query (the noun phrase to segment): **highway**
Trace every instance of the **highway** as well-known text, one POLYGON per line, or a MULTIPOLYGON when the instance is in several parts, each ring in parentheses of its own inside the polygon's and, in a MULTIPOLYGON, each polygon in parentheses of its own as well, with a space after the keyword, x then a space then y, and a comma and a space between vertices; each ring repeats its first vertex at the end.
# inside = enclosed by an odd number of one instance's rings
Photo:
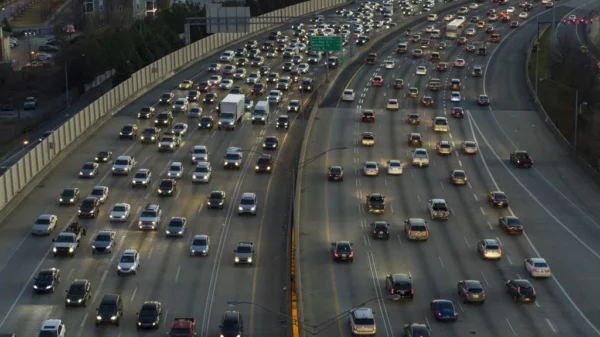
MULTIPOLYGON (((270 110, 276 112, 265 127, 251 125, 246 114, 243 125, 233 132, 219 131, 200 131, 192 123, 182 145, 173 153, 159 153, 155 145, 145 145, 137 141, 119 140, 118 134, 123 124, 138 123, 140 130, 151 125, 153 119, 136 121, 137 112, 144 106, 155 105, 162 93, 176 88, 181 81, 188 79, 200 82, 208 79, 207 67, 217 56, 179 74, 140 98, 113 117, 56 169, 10 215, 3 224, 0 245, 0 296, 3 300, 0 306, 0 332, 15 332, 20 336, 36 336, 44 319, 57 318, 64 320, 70 336, 135 336, 148 334, 135 331, 136 314, 144 301, 157 300, 163 303, 162 325, 151 335, 165 335, 174 317, 194 317, 198 323, 198 336, 216 335, 222 312, 233 309, 226 304, 228 300, 257 302, 276 311, 284 310, 289 296, 283 289, 286 283, 287 228, 291 198, 291 168, 299 150, 303 132, 302 123, 296 119, 289 131, 275 129, 276 116, 286 113, 287 102, 301 97, 296 84, 285 96, 283 102, 270 110), (58 206, 58 197, 64 188, 79 187, 83 199, 97 184, 110 188, 109 200, 102 206, 98 220, 80 220, 89 230, 74 258, 55 258, 50 255, 51 240, 58 232, 76 219, 77 206, 58 206), (134 156, 138 163, 135 169, 148 168, 153 172, 152 186, 147 189, 131 189, 131 177, 115 177, 110 174, 111 163, 103 164, 97 177, 89 180, 77 179, 82 163, 93 160, 97 151, 112 150, 114 157, 121 155, 134 156), (124 301, 124 316, 119 327, 94 327, 95 311, 102 296, 111 293, 122 294, 124 301), (212 183, 205 185, 193 185, 191 179, 192 165, 190 151, 194 145, 206 145, 210 152, 209 160, 213 167, 212 183), (280 149, 272 153, 280 165, 271 175, 255 175, 253 165, 262 149, 262 140, 271 134, 280 138, 280 149), (64 293, 74 279, 89 279, 92 284, 93 296, 88 308, 64 308, 64 293), (158 198, 156 188, 171 162, 183 162, 185 171, 174 197, 158 198), (32 294, 32 279, 41 268, 60 268, 61 283, 54 294, 32 294), (160 204, 163 210, 163 225, 157 232, 141 232, 135 227, 141 210, 148 203, 160 204), (137 276, 117 277, 117 262, 123 251, 133 248, 141 253, 141 269, 137 276), (60 225, 50 237, 31 237, 31 227, 38 215, 44 213, 57 214, 60 225), (111 254, 92 254, 91 244, 97 232, 105 229, 115 230, 117 234, 117 245, 111 254), (255 246, 255 264, 251 267, 234 267, 233 251, 239 241, 252 241, 255 246), (229 146, 238 146, 246 150, 242 169, 238 171, 224 171, 222 157, 229 146), (258 197, 258 217, 239 217, 235 212, 243 192, 255 192, 258 197), (190 239, 197 234, 211 235, 211 247, 209 257, 189 257, 190 239), (165 238, 166 221, 174 216, 187 217, 188 227, 183 238, 165 238), (109 224, 109 210, 118 202, 126 202, 132 205, 132 216, 123 224, 109 224), (206 210, 205 199, 212 190, 224 190, 228 196, 225 210, 206 210)), ((245 336, 268 336, 281 335, 287 330, 272 315, 248 306, 238 306, 245 320, 245 336)), ((324 77, 323 65, 313 66, 307 76, 315 77, 318 84, 324 77)), ((266 59, 273 71, 280 71, 283 59, 266 59)), ((176 114, 175 122, 188 122, 187 115, 176 114)), ((215 106, 203 105, 205 112, 215 115, 215 106)), ((187 90, 174 90, 176 97, 187 97, 187 90)), ((169 107, 157 106, 157 113, 169 107)), ((226 92, 219 89, 221 99, 226 92)))
MULTIPOLYGON (((340 77, 338 89, 329 96, 311 132, 307 158, 334 147, 347 146, 346 151, 333 151, 304 169, 300 223, 300 276, 302 284, 301 304, 304 318, 309 325, 315 325, 371 299, 385 296, 385 275, 393 273, 409 273, 415 283, 415 299, 411 302, 392 302, 384 299, 372 301, 365 305, 375 310, 379 334, 391 337, 401 334, 405 322, 427 323, 436 336, 592 336, 599 335, 600 317, 597 306, 600 295, 595 286, 599 276, 597 265, 599 257, 600 212, 596 206, 600 191, 570 159, 562 144, 546 128, 536 111, 525 82, 526 49, 536 33, 536 14, 541 21, 550 21, 552 13, 536 7, 518 29, 510 29, 506 23, 493 24, 503 40, 498 44, 488 44, 488 35, 480 29, 470 43, 488 46, 488 56, 478 56, 453 43, 442 54, 442 61, 466 60, 466 69, 453 68, 439 74, 426 59, 413 60, 410 54, 395 54, 397 36, 378 52, 381 65, 357 65, 340 77), (547 280, 531 280, 537 292, 537 304, 523 305, 513 302, 503 288, 507 279, 528 278, 522 260, 536 256, 546 258, 554 276, 547 280), (452 119, 449 111, 456 103, 449 102, 450 90, 431 93, 424 88, 430 77, 440 77, 446 87, 452 78, 460 78, 463 84, 461 106, 467 111, 465 119, 452 119), (488 298, 484 306, 462 304, 456 292, 456 283, 462 279, 476 279, 482 282, 488 298), (432 161, 429 168, 410 168, 410 149, 405 142, 410 132, 421 132, 432 161), (457 307, 459 319, 454 325, 434 322, 428 303, 435 298, 451 299, 457 307), (408 242, 403 232, 403 220, 420 216, 430 223, 430 239, 425 242, 408 242), (351 264, 332 262, 330 243, 337 240, 348 240, 354 243, 355 261, 351 264), (483 238, 498 239, 504 257, 498 262, 481 260, 477 252, 477 242, 483 238), (445 222, 429 220, 426 204, 430 198, 445 198, 451 208, 451 218, 445 222), (505 235, 498 227, 498 217, 512 214, 518 216, 525 227, 525 235, 513 237, 505 235), (366 211, 365 198, 372 191, 387 196, 388 208, 384 215, 371 215, 366 211), (510 151, 516 148, 527 150, 536 162, 531 170, 516 169, 508 160, 510 151), (368 224, 377 219, 391 223, 390 241, 376 241, 371 238, 368 224), (491 209, 486 202, 487 192, 502 189, 511 201, 511 208, 504 210, 491 209), (417 100, 405 97, 407 88, 412 86, 433 97, 437 104, 432 108, 424 108, 417 100), (406 163, 403 176, 387 176, 384 163, 391 159, 399 159, 406 163), (430 129, 433 116, 448 116, 451 132, 436 134, 430 129), (470 179, 467 186, 451 186, 448 173, 454 169, 464 169, 470 179), (341 182, 326 182, 327 167, 341 164, 345 169, 345 180, 341 182), (380 168, 379 177, 364 177, 360 169, 366 160, 378 161, 380 168), (480 151, 476 156, 463 156, 459 145, 466 140, 477 141, 480 151), (436 143, 442 140, 453 142, 456 151, 447 158, 436 153, 436 143), (376 145, 370 149, 359 145, 360 134, 366 131, 375 132, 376 145), (376 109, 376 123, 361 123, 360 114, 363 109, 376 109), (358 93, 355 102, 339 102, 343 88, 352 88, 358 93), (405 120, 408 113, 419 113, 423 122, 420 126, 409 126, 405 120), (485 93, 491 97, 492 107, 481 107, 475 104, 477 96, 485 93), (400 99, 400 111, 385 111, 388 98, 400 99), (372 87, 369 80, 376 74, 384 75, 384 87, 372 87), (472 78, 470 73, 474 65, 484 66, 484 78, 472 78), (396 91, 391 84, 395 78, 405 79, 406 89, 396 91), (392 59, 397 63, 394 70, 383 69, 383 59, 392 59), (415 76, 418 64, 428 67, 428 76, 415 76)), ((555 16, 559 19, 585 1, 558 2, 555 16)), ((326 331, 328 336, 350 336, 345 318, 326 331)), ((497 8, 497 4, 487 4, 467 15, 484 17, 488 8, 497 8)), ((425 29, 425 23, 413 28, 414 33, 425 29)))

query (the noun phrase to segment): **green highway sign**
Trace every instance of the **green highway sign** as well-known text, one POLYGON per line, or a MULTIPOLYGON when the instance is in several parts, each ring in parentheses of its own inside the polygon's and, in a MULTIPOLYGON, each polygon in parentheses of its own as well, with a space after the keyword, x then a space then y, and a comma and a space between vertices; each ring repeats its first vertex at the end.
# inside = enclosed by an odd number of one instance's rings
POLYGON ((311 50, 316 51, 332 52, 336 51, 340 51, 342 48, 342 41, 340 36, 311 36, 311 50))

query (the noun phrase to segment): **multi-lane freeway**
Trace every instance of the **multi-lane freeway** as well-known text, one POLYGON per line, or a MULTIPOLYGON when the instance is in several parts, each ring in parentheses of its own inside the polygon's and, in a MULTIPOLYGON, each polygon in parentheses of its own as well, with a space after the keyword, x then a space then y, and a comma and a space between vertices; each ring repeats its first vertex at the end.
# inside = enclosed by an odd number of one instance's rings
MULTIPOLYGON (((348 146, 347 150, 333 151, 303 169, 299 244, 302 318, 310 325, 315 325, 369 300, 386 296, 385 276, 396 273, 408 273, 414 281, 415 297, 413 301, 397 302, 381 299, 364 304, 375 311, 378 334, 389 336, 401 335, 404 323, 417 322, 428 324, 435 336, 461 336, 469 334, 488 336, 599 336, 600 316, 596 307, 600 296, 595 285, 598 279, 600 212, 596 206, 600 191, 579 167, 570 160, 567 149, 547 129, 536 111, 525 81, 526 51, 537 30, 536 15, 542 21, 552 21, 552 13, 537 4, 527 19, 518 19, 520 26, 512 30, 507 23, 493 23, 502 40, 499 44, 488 44, 488 35, 480 27, 468 43, 488 48, 488 56, 479 56, 450 40, 448 49, 442 51, 442 61, 453 62, 458 58, 466 59, 466 68, 452 68, 440 74, 428 60, 429 49, 422 59, 413 59, 410 51, 418 47, 408 41, 409 37, 395 37, 378 52, 379 61, 374 65, 358 65, 344 75, 319 113, 320 120, 313 127, 306 155, 307 159, 330 148, 348 146), (537 293, 536 304, 516 304, 505 290, 505 281, 518 278, 530 279, 537 293), (485 305, 464 305, 457 294, 457 281, 466 279, 480 280, 487 295, 485 305), (432 162, 428 168, 410 167, 412 148, 407 145, 408 134, 420 131, 432 162), (453 300, 459 318, 455 324, 435 323, 429 305, 430 301, 439 298, 453 300), (429 221, 430 239, 424 242, 408 242, 404 230, 404 220, 414 217, 429 221), (545 258, 551 267, 553 277, 545 280, 531 279, 524 268, 524 259, 537 256, 545 258), (331 241, 346 240, 354 242, 354 263, 337 263, 332 260, 331 241), (500 261, 484 261, 477 252, 477 242, 483 239, 497 239, 504 255, 500 261), (450 207, 451 215, 448 221, 429 220, 427 200, 444 197, 450 207), (498 217, 518 215, 525 229, 522 236, 507 236, 498 228, 498 217), (384 215, 370 215, 365 206, 365 197, 372 192, 384 193, 388 205, 384 215), (534 160, 533 169, 517 169, 509 160, 509 153, 515 149, 528 150, 534 160), (486 199, 489 191, 503 190, 511 201, 509 209, 498 210, 490 207, 486 199), (376 219, 389 222, 391 237, 388 241, 373 240, 369 224, 376 219), (415 87, 435 100, 434 107, 423 107, 417 99, 406 97, 408 87, 415 87), (449 133, 433 133, 430 120, 436 115, 450 118, 449 133), (452 103, 447 86, 453 77, 462 80, 461 103, 452 103), (386 175, 386 161, 397 158, 405 164, 403 176, 386 175), (465 170, 469 178, 466 186, 452 186, 449 174, 454 169, 465 170), (336 165, 344 166, 344 182, 327 182, 327 168, 336 165), (362 175, 364 161, 377 161, 380 171, 376 178, 362 175), (441 140, 451 141, 455 150, 449 157, 437 154, 436 145, 441 140), (460 146, 467 139, 478 143, 479 153, 473 156, 463 155, 460 146), (430 77, 439 77, 446 88, 436 93, 425 89, 430 77), (375 147, 360 146, 360 135, 366 131, 374 132, 376 139, 375 147), (373 108, 376 115, 375 123, 361 123, 361 112, 373 108), (354 89, 357 94, 353 102, 340 101, 344 88, 354 89), (475 101, 480 94, 488 94, 493 102, 489 107, 478 106, 475 101), (460 105, 466 112, 464 119, 452 119, 450 109, 460 105), (389 98, 400 99, 400 111, 385 111, 389 98), (408 113, 419 113, 423 122, 417 126, 407 124, 408 113), (409 42, 408 54, 395 54, 397 42, 409 42), (383 87, 372 87, 370 81, 376 74, 384 77, 383 87), (483 66, 484 77, 470 77, 475 65, 483 66), (394 79, 403 79, 407 86, 399 91, 392 86, 394 79), (429 70, 426 76, 415 75, 416 67, 423 65, 429 70), (395 69, 384 69, 386 59, 395 60, 395 69)), ((555 18, 559 19, 587 2, 577 0, 557 3, 555 18)), ((346 318, 328 329, 327 336, 348 336, 351 332, 346 318)), ((486 4, 468 14, 483 17, 489 8, 503 9, 496 4, 486 4)), ((425 37, 426 22, 411 29, 425 37)), ((440 20, 434 24, 439 28, 446 23, 440 20)))

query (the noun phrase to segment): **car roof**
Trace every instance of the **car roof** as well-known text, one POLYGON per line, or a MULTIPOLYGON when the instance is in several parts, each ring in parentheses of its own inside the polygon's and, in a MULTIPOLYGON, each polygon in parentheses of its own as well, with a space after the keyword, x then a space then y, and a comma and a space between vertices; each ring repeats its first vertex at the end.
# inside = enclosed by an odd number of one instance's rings
POLYGON ((48 220, 55 215, 49 214, 42 214, 38 216, 38 220, 48 220))
POLYGON ((121 155, 123 156, 119 156, 118 155, 117 160, 128 160, 132 157, 128 156, 127 156, 121 155))
POLYGON ((210 167, 210 163, 208 162, 198 162, 196 166, 196 168, 206 168, 210 167))
POLYGON ((173 162, 172 161, 171 166, 181 166, 184 165, 180 162, 173 162))
POLYGON ((494 245, 499 246, 499 244, 497 240, 495 239, 484 239, 483 241, 485 242, 486 246, 490 245, 494 245))
POLYGON ((87 200, 87 202, 96 201, 98 200, 98 198, 89 196, 90 197, 86 197, 84 200, 85 203, 87 200))
POLYGON ((450 145, 450 142, 448 141, 440 141, 440 143, 438 144, 443 145, 450 145))
POLYGON ((421 134, 419 133, 410 133, 411 138, 413 136, 421 136, 421 134))
POLYGON ((535 263, 537 262, 538 263, 547 263, 547 261, 543 258, 538 257, 537 257, 530 258, 531 261, 535 263))
POLYGON ((407 274, 402 273, 398 273, 390 275, 393 282, 399 282, 403 281, 410 282, 412 281, 411 277, 407 274))
POLYGON ((195 235, 193 238, 194 240, 199 239, 207 239, 209 238, 208 235, 201 234, 199 235, 195 235))
POLYGON ((126 249, 123 253, 122 255, 124 256, 127 255, 133 255, 138 252, 134 249, 126 249))
POLYGON ((471 289, 482 289, 482 285, 480 281, 476 280, 465 280, 463 281, 466 286, 471 289))
POLYGON ((244 199, 254 199, 256 198, 256 194, 251 192, 245 192, 243 193, 241 198, 244 199))
POLYGON ((142 306, 142 309, 146 308, 155 309, 159 304, 159 302, 155 301, 145 301, 142 306))
POLYGON ((102 298, 101 303, 112 303, 117 301, 120 296, 121 295, 115 294, 105 294, 102 298))
POLYGON ((151 204, 149 204, 144 207, 145 210, 155 210, 159 208, 159 205, 151 204))
POLYGON ((97 185, 99 186, 95 186, 92 190, 104 190, 108 188, 109 187, 103 186, 97 185))
POLYGON ((525 279, 516 279, 514 280, 511 281, 519 286, 532 286, 529 280, 525 279))
POLYGON ((363 318, 367 319, 374 318, 373 312, 372 309, 364 307, 360 308, 358 308, 353 311, 355 317, 358 318, 363 318))
POLYGON ((97 233, 99 234, 107 234, 116 233, 112 230, 102 230, 97 233))
POLYGON ((137 173, 148 173, 151 171, 148 169, 142 168, 138 170, 137 173))
POLYGON ((53 330, 57 329, 60 324, 61 326, 62 321, 58 319, 47 319, 43 324, 41 330, 53 330))

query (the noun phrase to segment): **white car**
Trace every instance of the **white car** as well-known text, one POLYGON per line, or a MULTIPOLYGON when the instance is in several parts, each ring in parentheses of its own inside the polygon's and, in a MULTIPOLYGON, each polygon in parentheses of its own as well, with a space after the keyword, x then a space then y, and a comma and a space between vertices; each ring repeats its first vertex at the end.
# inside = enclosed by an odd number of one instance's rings
POLYGON ((427 19, 429 22, 433 22, 437 20, 438 19, 438 15, 436 14, 429 14, 427 18, 427 19))
POLYGON ((126 221, 129 217, 131 212, 131 208, 130 204, 124 203, 118 203, 113 206, 109 215, 110 221, 113 222, 122 222, 126 221))
POLYGON ((214 86, 220 85, 220 84, 222 81, 222 77, 219 75, 213 75, 208 79, 208 83, 214 86))
POLYGON ((300 63, 297 68, 300 73, 304 74, 308 73, 310 67, 308 63, 300 63))
POLYGON ((208 161, 208 155, 209 153, 207 147, 203 145, 195 145, 191 151, 192 155, 191 161, 193 165, 203 161, 208 161))
POLYGON ((427 75, 427 68, 424 66, 418 66, 416 70, 416 75, 427 75))
POLYGON ((528 17, 528 13, 526 12, 522 12, 519 14, 519 18, 523 19, 527 19, 528 17))
POLYGON ((465 7, 462 7, 458 9, 457 13, 460 15, 465 15, 469 13, 469 8, 465 7))
POLYGON ((471 36, 477 35, 476 34, 476 30, 473 28, 468 28, 466 31, 466 35, 471 36))
POLYGON ((45 321, 40 329, 38 336, 45 336, 62 337, 66 337, 66 329, 65 324, 63 324, 62 320, 58 319, 49 319, 45 321))
POLYGON ((112 167, 112 174, 115 175, 129 175, 129 174, 134 167, 136 163, 134 158, 130 156, 119 156, 115 161, 112 167))
POLYGON ((342 95, 342 100, 345 101, 354 101, 355 99, 355 91, 352 89, 345 89, 342 95))
POLYGON ((524 260, 524 264, 525 268, 531 277, 551 277, 551 270, 545 259, 541 258, 529 258, 524 260))
POLYGON ((429 156, 427 150, 423 148, 418 148, 413 151, 412 165, 415 166, 424 167, 422 166, 428 167, 429 165, 429 156))
POLYGON ((391 69, 395 68, 395 62, 392 60, 386 60, 384 63, 385 70, 386 69, 391 69))
POLYGON ((379 172, 378 165, 376 162, 372 161, 368 161, 364 163, 363 170, 363 174, 366 176, 377 176, 379 172))
POLYGON ((132 249, 126 249, 119 260, 117 267, 117 275, 128 274, 136 274, 140 266, 140 258, 139 254, 136 250, 132 249))
POLYGON ((444 21, 450 21, 455 17, 451 14, 448 14, 444 16, 444 21))
POLYGON ((223 79, 219 86, 219 89, 226 90, 228 90, 232 88, 234 83, 233 80, 229 79, 223 79))
POLYGON ((252 84, 259 83, 261 77, 259 73, 252 73, 247 77, 246 82, 248 84, 252 84))
POLYGON ((402 175, 403 173, 403 168, 402 164, 400 160, 389 160, 387 163, 387 171, 389 175, 402 175))
POLYGON ((226 50, 228 51, 224 51, 222 55, 220 56, 219 60, 223 62, 232 62, 234 58, 235 54, 235 52, 230 50, 226 50))
POLYGON ((199 162, 193 172, 192 178, 192 182, 195 183, 209 183, 211 179, 212 173, 212 168, 210 164, 210 162, 199 162))
POLYGON ((453 102, 461 102, 462 99, 461 98, 460 92, 456 91, 452 91, 451 94, 450 101, 453 102))
POLYGON ((170 166, 167 174, 168 178, 178 179, 182 178, 184 170, 183 164, 180 162, 173 162, 170 166))
POLYGON ((449 132, 449 125, 448 121, 446 117, 435 117, 433 121, 433 131, 436 132, 449 132))
POLYGON ((482 239, 478 244, 478 251, 482 257, 482 258, 487 259, 501 259, 502 255, 502 251, 498 242, 496 239, 482 239))
POLYGON ((508 7, 506 10, 507 13, 511 14, 515 12, 515 7, 511 6, 512 7, 508 7))
POLYGON ((469 8, 473 10, 479 8, 479 5, 476 3, 471 3, 469 6, 469 8))
POLYGON ((399 103, 397 99, 389 99, 387 103, 387 110, 396 110, 396 112, 399 108, 399 103))
POLYGON ((209 254, 210 242, 210 237, 206 235, 195 235, 190 246, 190 255, 193 256, 199 255, 202 256, 206 256, 209 254))
POLYGON ((93 197, 97 198, 100 203, 105 203, 108 197, 109 193, 109 188, 106 186, 95 186, 92 190, 89 195, 89 197, 93 197))
POLYGON ((175 133, 174 134, 179 136, 182 137, 186 135, 188 129, 188 125, 185 123, 178 123, 176 124, 175 124, 171 132, 175 133))
POLYGON ((33 226, 32 231, 32 235, 50 235, 55 228, 57 223, 57 216, 50 214, 43 214, 38 217, 33 226))

